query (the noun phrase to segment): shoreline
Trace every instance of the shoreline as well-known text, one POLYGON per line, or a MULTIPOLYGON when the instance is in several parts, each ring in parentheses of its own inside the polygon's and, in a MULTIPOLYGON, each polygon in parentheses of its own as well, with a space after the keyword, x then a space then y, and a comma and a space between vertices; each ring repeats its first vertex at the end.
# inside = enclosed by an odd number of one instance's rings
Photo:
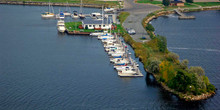
MULTIPOLYGON (((0 1, 0 4, 11 5, 22 5, 37 6, 47 6, 50 4, 47 2, 37 2, 23 1, 0 1)), ((83 4, 83 7, 96 8, 102 8, 102 5, 96 4, 83 4)), ((49 3, 53 6, 67 6, 67 4, 65 3, 49 3)), ((73 7, 80 7, 80 4, 73 3, 69 3, 68 6, 73 7)), ((106 6, 105 4, 104 6, 106 6)))
MULTIPOLYGON (((153 76, 158 84, 166 91, 172 94, 173 95, 177 96, 179 99, 190 102, 191 101, 198 101, 205 100, 214 96, 216 93, 217 87, 216 90, 214 92, 210 93, 211 92, 204 93, 200 95, 190 95, 179 92, 178 92, 175 90, 170 88, 165 84, 164 83, 159 81, 159 77, 157 77, 157 75, 153 73, 151 73, 147 70, 145 68, 145 71, 153 76)), ((148 16, 144 18, 142 24, 144 28, 148 23, 154 19, 158 18, 158 17, 171 14, 175 13, 175 11, 173 10, 170 11, 166 10, 158 10, 154 12, 151 12, 155 14, 151 14, 153 15, 147 14, 151 16, 148 16)), ((182 9, 181 12, 197 12, 201 11, 216 10, 220 10, 220 6, 216 6, 212 7, 206 7, 195 9, 182 9)), ((155 35, 154 31, 153 34, 155 35)))

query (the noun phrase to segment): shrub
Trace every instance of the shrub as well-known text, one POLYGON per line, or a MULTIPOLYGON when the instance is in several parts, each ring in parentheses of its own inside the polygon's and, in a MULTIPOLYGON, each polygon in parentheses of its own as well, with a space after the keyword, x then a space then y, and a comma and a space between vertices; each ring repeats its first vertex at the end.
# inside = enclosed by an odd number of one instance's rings
POLYGON ((196 73, 200 76, 206 75, 205 74, 205 72, 203 68, 198 66, 193 66, 195 67, 190 67, 188 71, 190 73, 196 73))
POLYGON ((175 53, 171 52, 169 54, 168 52, 167 59, 167 60, 172 62, 177 63, 179 60, 179 55, 175 53))
POLYGON ((169 6, 170 4, 170 0, 163 0, 162 2, 164 6, 169 6))
POLYGON ((185 70, 189 67, 188 66, 189 61, 186 59, 182 60, 182 62, 180 64, 180 68, 184 70, 185 70))
POLYGON ((86 25, 85 27, 86 31, 88 29, 88 25, 86 25))
POLYGON ((191 3, 195 2, 192 0, 186 0, 186 2, 191 3))
POLYGON ((216 88, 215 87, 214 85, 210 84, 207 86, 207 91, 210 92, 214 92, 216 88))
POLYGON ((149 58, 148 61, 148 66, 147 66, 149 71, 153 73, 158 73, 159 71, 159 67, 160 61, 155 58, 149 58))
POLYGON ((148 23, 146 27, 147 30, 151 31, 155 31, 154 27, 150 24, 148 23))
POLYGON ((162 36, 157 35, 159 36, 157 36, 158 41, 158 45, 160 53, 161 52, 167 52, 167 42, 166 37, 162 36))

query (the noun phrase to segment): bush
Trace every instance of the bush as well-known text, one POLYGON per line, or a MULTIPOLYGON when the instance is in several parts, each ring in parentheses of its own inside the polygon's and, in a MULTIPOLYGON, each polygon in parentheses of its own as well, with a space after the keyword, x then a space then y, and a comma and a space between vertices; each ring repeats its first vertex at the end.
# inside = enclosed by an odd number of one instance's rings
POLYGON ((169 6, 170 4, 170 0, 163 0, 162 2, 164 6, 169 6))
POLYGON ((186 2, 191 3, 193 3, 193 0, 186 0, 186 2))
POLYGON ((88 29, 88 25, 86 25, 85 27, 86 31, 88 29))
POLYGON ((153 57, 154 58, 149 58, 148 61, 148 66, 147 66, 149 71, 153 73, 158 73, 159 71, 159 67, 160 61, 153 57))
POLYGON ((210 92, 214 92, 216 88, 215 87, 214 85, 210 84, 207 86, 207 91, 210 92))
POLYGON ((189 67, 188 66, 189 61, 186 59, 182 60, 182 62, 180 64, 180 68, 184 70, 185 70, 189 67))
POLYGON ((193 66, 195 67, 189 67, 191 68, 187 71, 190 73, 196 73, 200 76, 206 75, 205 74, 205 72, 203 68, 198 66, 193 66))
POLYGON ((160 53, 161 52, 167 52, 167 42, 166 37, 162 36, 157 35, 159 36, 157 36, 158 41, 158 45, 160 53))
POLYGON ((159 81, 161 82, 165 82, 165 79, 162 77, 160 77, 159 81))
POLYGON ((146 27, 147 30, 151 31, 155 31, 154 27, 150 24, 148 23, 146 27))
POLYGON ((175 53, 171 52, 169 54, 168 52, 167 59, 167 60, 172 62, 177 63, 179 60, 179 55, 175 53))

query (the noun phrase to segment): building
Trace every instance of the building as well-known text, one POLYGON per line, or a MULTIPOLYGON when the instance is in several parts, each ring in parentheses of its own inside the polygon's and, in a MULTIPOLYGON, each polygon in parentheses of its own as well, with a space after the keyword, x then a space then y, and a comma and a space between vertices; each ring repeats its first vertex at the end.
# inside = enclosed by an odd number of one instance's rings
POLYGON ((112 27, 112 23, 111 20, 112 22, 111 18, 110 20, 105 18, 104 20, 90 19, 85 19, 82 21, 82 25, 85 30, 87 26, 88 28, 89 29, 95 29, 99 30, 106 29, 110 29, 112 27))
POLYGON ((170 6, 184 6, 184 2, 180 0, 175 0, 170 2, 170 6))

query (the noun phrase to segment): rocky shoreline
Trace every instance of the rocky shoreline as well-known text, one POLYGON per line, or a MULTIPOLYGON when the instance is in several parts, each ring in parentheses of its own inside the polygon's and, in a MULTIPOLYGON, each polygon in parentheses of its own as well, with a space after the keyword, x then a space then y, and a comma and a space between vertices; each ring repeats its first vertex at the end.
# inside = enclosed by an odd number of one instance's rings
POLYGON ((148 70, 144 70, 148 72, 147 73, 152 75, 156 80, 157 83, 166 91, 176 96, 181 100, 188 101, 188 102, 197 101, 205 100, 215 95, 216 94, 215 92, 205 93, 200 95, 194 96, 196 95, 190 95, 186 94, 176 91, 173 89, 171 89, 163 83, 158 81, 159 77, 158 79, 158 76, 152 73, 151 74, 148 70))
MULTIPOLYGON (((166 91, 176 96, 180 99, 186 101, 198 101, 207 99, 215 95, 217 93, 215 92, 205 93, 200 95, 194 96, 196 95, 190 95, 186 94, 176 91, 175 90, 170 88, 165 84, 161 82, 158 81, 159 77, 156 77, 158 76, 154 74, 149 72, 150 71, 146 70, 145 71, 150 74, 155 78, 157 83, 166 91)), ((142 23, 144 27, 152 20, 158 18, 160 16, 162 16, 172 14, 176 12, 174 11, 158 10, 156 10, 158 11, 151 16, 147 16, 146 19, 145 17, 142 23)), ((220 6, 216 6, 214 7, 206 7, 195 9, 186 9, 180 10, 183 12, 191 12, 198 11, 215 10, 220 10, 220 6)))
MULTIPOLYGON (((40 6, 47 6, 50 4, 47 2, 37 2, 23 1, 6 1, 2 0, 4 1, 0 1, 0 4, 16 5, 25 5, 40 6)), ((83 4, 83 7, 99 8, 103 7, 101 6, 103 5, 93 4, 83 4)), ((65 3, 49 3, 53 6, 67 6, 67 4, 65 3)), ((69 3, 68 6, 74 7, 78 7, 81 5, 79 4, 69 3)))

